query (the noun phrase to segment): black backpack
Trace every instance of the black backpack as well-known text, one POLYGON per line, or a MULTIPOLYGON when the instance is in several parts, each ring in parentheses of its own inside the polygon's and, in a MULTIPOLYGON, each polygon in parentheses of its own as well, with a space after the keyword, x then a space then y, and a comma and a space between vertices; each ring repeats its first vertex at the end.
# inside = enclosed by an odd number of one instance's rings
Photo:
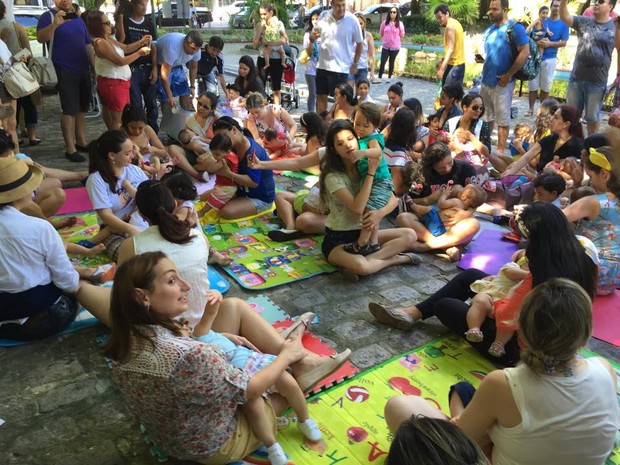
MULTIPOLYGON (((536 42, 529 36, 529 55, 525 63, 521 69, 514 74, 515 79, 524 80, 531 80, 537 77, 540 71, 542 59, 536 42)), ((516 23, 514 21, 510 21, 509 25, 506 31, 507 36, 511 49, 513 57, 513 61, 517 57, 518 53, 517 47, 513 39, 513 30, 516 23)))

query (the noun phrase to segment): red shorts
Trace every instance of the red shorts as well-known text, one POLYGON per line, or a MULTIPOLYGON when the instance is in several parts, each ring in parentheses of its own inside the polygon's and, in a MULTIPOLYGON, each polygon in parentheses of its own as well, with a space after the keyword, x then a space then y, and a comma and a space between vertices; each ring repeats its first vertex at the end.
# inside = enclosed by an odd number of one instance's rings
POLYGON ((122 112, 126 105, 130 105, 130 81, 128 80, 114 79, 102 77, 97 77, 97 89, 103 105, 111 111, 122 112))

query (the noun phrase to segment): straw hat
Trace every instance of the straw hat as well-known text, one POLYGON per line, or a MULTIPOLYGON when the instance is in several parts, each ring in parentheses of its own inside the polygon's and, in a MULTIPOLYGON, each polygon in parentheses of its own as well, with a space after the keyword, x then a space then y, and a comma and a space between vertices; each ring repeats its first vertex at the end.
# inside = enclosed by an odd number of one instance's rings
POLYGON ((32 193, 41 183, 43 178, 43 173, 38 167, 30 165, 13 157, 8 157, 4 158, 0 158, 0 203, 10 203, 25 197, 32 193))

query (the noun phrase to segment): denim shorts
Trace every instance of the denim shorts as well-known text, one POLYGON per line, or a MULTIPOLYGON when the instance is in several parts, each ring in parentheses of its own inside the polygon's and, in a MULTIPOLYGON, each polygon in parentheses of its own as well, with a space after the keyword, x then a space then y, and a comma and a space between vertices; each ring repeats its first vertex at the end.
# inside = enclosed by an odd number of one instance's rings
POLYGON ((462 86, 465 74, 465 64, 461 64, 459 65, 448 65, 442 77, 443 87, 450 85, 455 85, 462 86))
POLYGON ((571 78, 567 87, 566 96, 567 104, 576 108, 579 115, 585 111, 584 118, 586 122, 597 122, 600 118, 600 112, 603 104, 603 100, 606 90, 606 83, 595 83, 571 78))
POLYGON ((368 68, 361 68, 363 69, 358 69, 357 73, 355 75, 349 74, 348 77, 348 81, 352 81, 356 82, 360 80, 367 80, 368 78, 368 68))
POLYGON ((269 203, 261 200, 259 199, 247 197, 248 199, 253 205, 258 213, 262 212, 271 208, 273 204, 273 202, 269 203))

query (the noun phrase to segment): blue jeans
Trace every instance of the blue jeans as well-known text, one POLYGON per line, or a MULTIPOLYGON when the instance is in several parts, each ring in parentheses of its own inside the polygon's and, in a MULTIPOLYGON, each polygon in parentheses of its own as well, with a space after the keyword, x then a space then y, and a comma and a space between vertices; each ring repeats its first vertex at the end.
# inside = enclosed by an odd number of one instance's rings
POLYGON ((317 98, 316 87, 315 75, 305 74, 305 77, 308 89, 307 108, 308 112, 312 112, 316 111, 316 102, 317 98))
POLYGON ((356 74, 355 75, 349 74, 348 79, 349 81, 353 81, 356 82, 360 80, 367 80, 368 78, 368 68, 360 68, 362 69, 358 69, 356 74))
POLYGON ((159 132, 158 117, 158 109, 156 99, 156 86, 150 82, 150 75, 152 70, 152 66, 141 65, 131 67, 132 74, 131 78, 130 97, 131 104, 136 107, 145 109, 147 118, 147 124, 153 128, 156 134, 159 132))
POLYGON ((603 104, 603 100, 606 90, 606 83, 596 83, 570 78, 566 94, 567 104, 577 108, 577 114, 581 116, 585 109, 585 114, 584 118, 586 122, 597 122, 600 118, 600 112, 603 104))
POLYGON ((464 78, 465 70, 465 63, 460 65, 448 65, 446 68, 442 77, 442 87, 449 85, 457 85, 462 87, 464 78))
POLYGON ((63 294, 47 311, 30 317, 28 321, 22 325, 11 323, 4 324, 0 326, 0 338, 4 338, 16 340, 34 340, 43 339, 59 333, 65 329, 68 325, 74 321, 78 309, 78 305, 77 301, 63 294))

